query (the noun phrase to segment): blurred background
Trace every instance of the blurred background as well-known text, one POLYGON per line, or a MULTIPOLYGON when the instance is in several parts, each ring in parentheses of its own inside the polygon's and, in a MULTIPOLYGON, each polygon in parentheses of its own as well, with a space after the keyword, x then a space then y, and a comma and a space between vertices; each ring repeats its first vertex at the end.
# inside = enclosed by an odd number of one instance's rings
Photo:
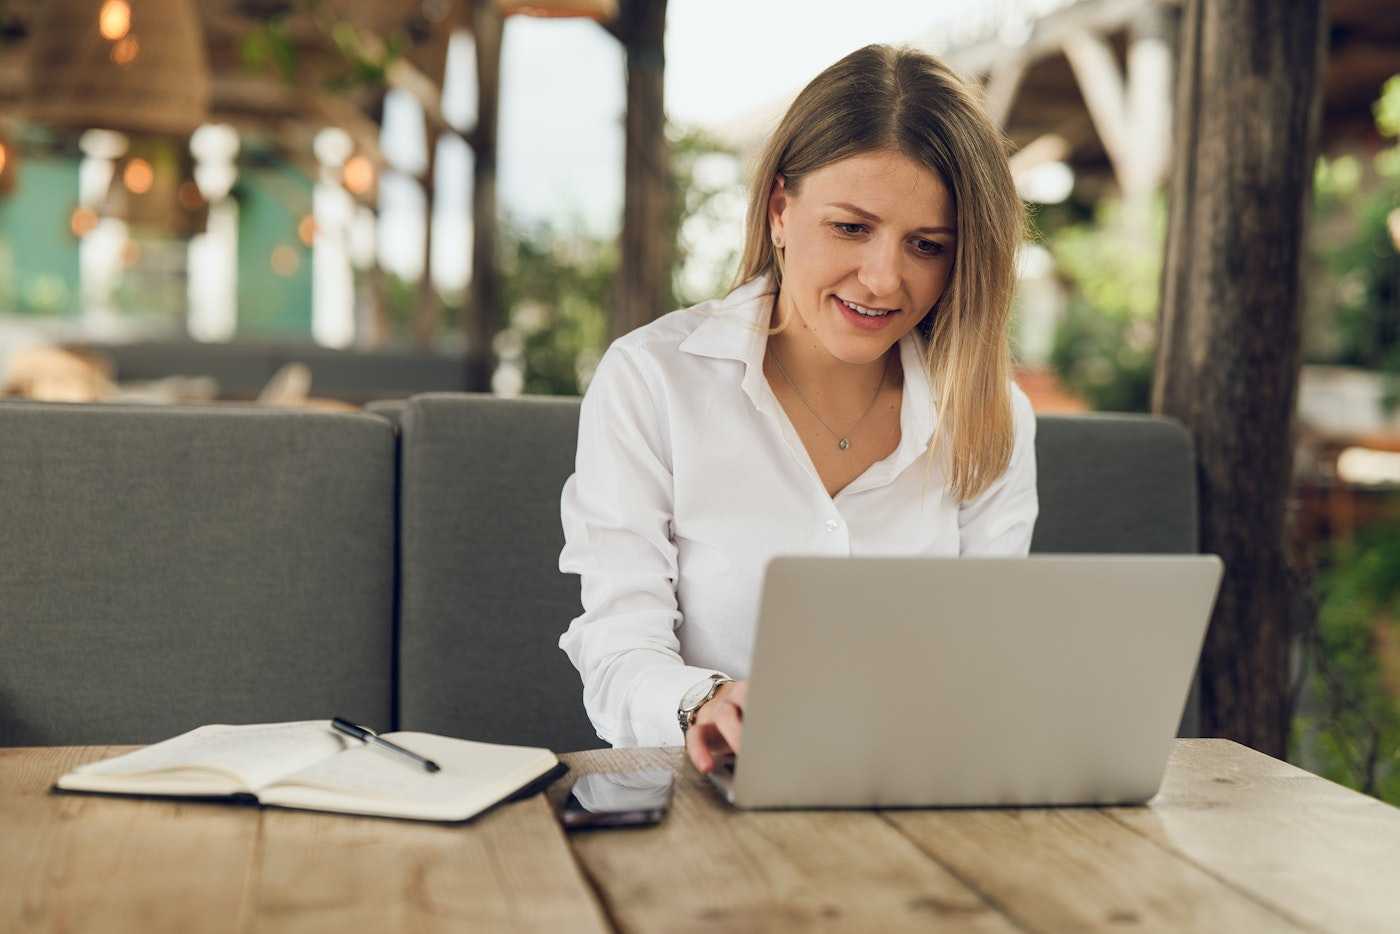
MULTIPOLYGON (((765 137, 802 85, 828 64, 869 41, 911 45, 940 55, 983 90, 988 109, 1012 143, 1012 169, 1036 227, 1021 253, 1015 331, 1018 378, 1040 412, 1148 411, 1152 384, 1171 161, 1179 4, 1170 0, 990 0, 979 4, 870 1, 741 3, 723 0, 0 0, 0 395, 50 401, 132 401, 159 404, 237 400, 337 408, 429 390, 579 394, 610 339, 667 311, 725 293, 736 274, 749 169, 765 137)), ((1303 356, 1297 411, 1289 548, 1316 573, 1316 618, 1298 638, 1292 759, 1327 776, 1400 804, 1400 2, 1332 0, 1320 110, 1320 138, 1306 238, 1303 356)))

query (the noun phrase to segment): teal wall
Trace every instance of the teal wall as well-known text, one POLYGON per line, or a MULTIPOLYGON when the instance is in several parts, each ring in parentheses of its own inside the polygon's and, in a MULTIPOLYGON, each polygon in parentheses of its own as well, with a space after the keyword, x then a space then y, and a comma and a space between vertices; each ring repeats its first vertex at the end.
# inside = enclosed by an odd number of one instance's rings
POLYGON ((79 273, 78 242, 69 229, 70 216, 78 197, 78 160, 58 157, 23 159, 17 168, 17 183, 8 195, 0 197, 0 313, 27 313, 53 315, 75 315, 79 309, 79 273))
MULTIPOLYGON (((297 224, 311 209, 312 183, 303 173, 292 167, 258 167, 241 170, 235 195, 239 202, 238 335, 242 337, 309 338, 311 331, 311 251, 297 237, 297 224), (282 245, 296 258, 290 275, 273 269, 273 252, 282 245)), ((78 194, 78 159, 46 157, 26 159, 20 163, 16 185, 8 196, 0 197, 0 312, 71 316, 80 313, 78 243, 68 227, 78 194)), ((151 304, 150 285, 134 273, 114 297, 120 307, 139 313, 150 311, 139 303, 151 304)), ((179 292, 170 304, 183 308, 183 280, 169 284, 179 292)))
POLYGON ((311 333, 311 250, 298 239, 297 224, 312 209, 312 182, 294 167, 241 169, 235 193, 239 203, 238 328, 239 337, 309 338, 311 333), (279 247, 290 248, 297 259, 292 275, 284 275, 273 269, 273 252, 279 247))

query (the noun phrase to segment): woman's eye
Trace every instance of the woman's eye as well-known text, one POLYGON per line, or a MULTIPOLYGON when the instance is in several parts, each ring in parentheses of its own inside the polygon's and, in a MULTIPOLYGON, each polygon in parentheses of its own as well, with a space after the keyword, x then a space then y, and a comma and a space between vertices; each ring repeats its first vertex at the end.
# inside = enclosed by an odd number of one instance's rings
POLYGON ((919 240, 916 243, 916 248, 922 255, 931 256, 938 256, 944 252, 944 245, 935 241, 919 240))
POLYGON ((856 235, 863 232, 865 225, 858 223, 850 223, 836 222, 833 226, 837 228, 841 233, 849 235, 856 235))

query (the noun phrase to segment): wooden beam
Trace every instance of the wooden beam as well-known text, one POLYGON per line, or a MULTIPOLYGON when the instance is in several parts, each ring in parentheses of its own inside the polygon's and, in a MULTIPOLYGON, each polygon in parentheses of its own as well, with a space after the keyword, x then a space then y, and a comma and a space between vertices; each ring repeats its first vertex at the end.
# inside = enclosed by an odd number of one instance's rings
POLYGON ((1126 192, 1133 189, 1135 180, 1132 128, 1130 123, 1124 78, 1114 58, 1112 50, 1104 40, 1088 32, 1082 31, 1067 36, 1062 47, 1074 73, 1092 120, 1112 164, 1121 188, 1126 192))
POLYGON ((983 92, 984 106, 988 115, 997 127, 1004 130, 1018 89, 1026 71, 1026 61, 1018 56, 1006 60, 994 67, 990 73, 983 92))

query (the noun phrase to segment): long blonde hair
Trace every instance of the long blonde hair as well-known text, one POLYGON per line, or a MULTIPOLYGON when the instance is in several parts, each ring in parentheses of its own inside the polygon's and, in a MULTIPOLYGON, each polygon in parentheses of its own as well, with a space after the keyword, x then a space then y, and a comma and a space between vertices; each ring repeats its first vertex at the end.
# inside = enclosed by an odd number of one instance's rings
POLYGON ((942 295, 918 326, 927 340, 925 366, 937 397, 938 419, 932 446, 943 453, 951 494, 961 502, 974 498, 1006 471, 1014 441, 1010 391, 1009 321, 1015 278, 1015 254, 1027 231, 1026 212, 1012 182, 1005 141, 971 91, 951 69, 930 55, 911 49, 871 44, 844 57, 814 78, 798 95, 761 153, 750 188, 744 247, 735 286, 766 274, 781 289, 783 255, 772 243, 768 208, 770 192, 780 174, 789 193, 796 194, 805 175, 844 158, 873 151, 895 151, 937 173, 954 199, 957 233, 952 272, 942 295))

